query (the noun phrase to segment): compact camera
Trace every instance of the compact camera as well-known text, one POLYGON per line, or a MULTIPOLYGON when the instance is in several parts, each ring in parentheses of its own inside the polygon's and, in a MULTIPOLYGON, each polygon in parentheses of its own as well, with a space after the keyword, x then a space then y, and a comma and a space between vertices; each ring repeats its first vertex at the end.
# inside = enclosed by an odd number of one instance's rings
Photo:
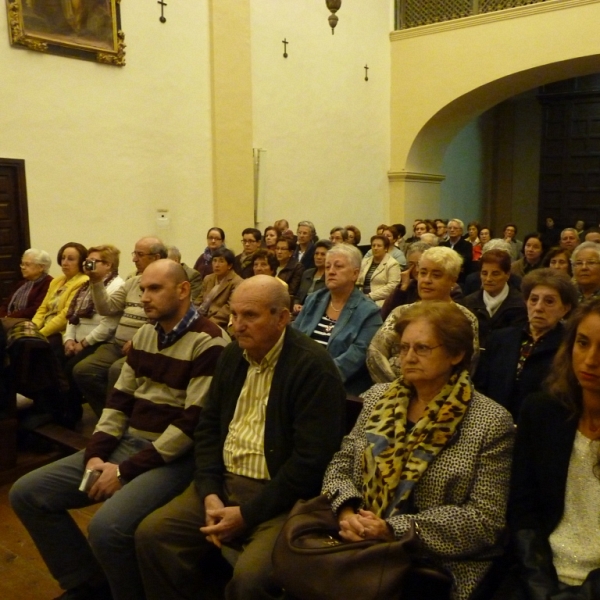
POLYGON ((97 261, 95 260, 85 260, 83 264, 85 270, 92 271, 96 270, 96 265, 97 261))
POLYGON ((86 469, 79 487, 79 490, 83 492, 88 493, 94 484, 98 479, 102 473, 100 470, 86 469))

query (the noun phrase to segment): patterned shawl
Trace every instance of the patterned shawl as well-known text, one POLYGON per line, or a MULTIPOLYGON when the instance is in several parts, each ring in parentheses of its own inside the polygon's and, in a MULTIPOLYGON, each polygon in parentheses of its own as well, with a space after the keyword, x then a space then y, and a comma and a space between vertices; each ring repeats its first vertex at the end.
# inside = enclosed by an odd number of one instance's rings
MULTIPOLYGON (((78 325, 81 318, 91 318, 96 313, 91 294, 90 282, 86 281, 78 290, 75 296, 69 306, 66 317, 68 322, 73 325, 78 325)), ((110 273, 103 281, 105 288, 116 278, 116 273, 110 273)))
POLYGON ((363 455, 362 465, 363 477, 363 495, 367 509, 384 518, 390 516, 400 503, 406 501, 427 467, 453 436, 466 413, 473 391, 468 370, 453 375, 436 397, 429 402, 424 413, 411 431, 407 432, 407 411, 413 391, 406 385, 402 377, 393 382, 374 408, 365 427, 365 433, 368 444, 363 455))
POLYGON ((33 287, 43 281, 47 277, 48 273, 43 273, 40 277, 32 281, 27 281, 14 292, 7 309, 7 314, 9 315, 13 312, 23 310, 27 307, 28 297, 33 287))

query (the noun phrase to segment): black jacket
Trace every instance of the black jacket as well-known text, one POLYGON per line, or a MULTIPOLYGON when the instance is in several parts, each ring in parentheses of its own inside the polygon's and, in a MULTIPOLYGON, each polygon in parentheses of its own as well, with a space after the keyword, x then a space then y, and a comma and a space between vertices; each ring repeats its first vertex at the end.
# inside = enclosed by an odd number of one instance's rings
POLYGON ((526 304, 521 293, 514 289, 509 287, 509 292, 507 297, 497 309, 491 317, 488 312, 483 298, 483 290, 478 291, 465 297, 458 302, 467 308, 477 317, 479 325, 479 343, 482 350, 486 348, 486 343, 489 336, 493 331, 504 328, 511 327, 517 327, 521 328, 526 325, 528 320, 526 304))
MULTIPOLYGON (((281 354, 275 368, 267 406, 264 436, 264 452, 270 478, 258 496, 241 505, 241 512, 247 526, 251 528, 290 509, 299 498, 307 499, 318 495, 325 470, 333 455, 339 448, 345 427, 345 393, 338 370, 325 348, 289 326, 286 332, 281 354)), ((223 447, 246 376, 249 364, 237 342, 232 342, 223 352, 219 360, 206 403, 201 413, 194 436, 196 467, 194 480, 201 500, 210 494, 217 494, 223 499, 223 478, 225 471, 223 460, 223 447)))
POLYGON ((485 350, 481 352, 480 360, 473 380, 477 390, 492 398, 509 410, 516 421, 523 401, 527 395, 542 390, 542 384, 550 370, 553 359, 564 336, 564 327, 560 323, 540 340, 534 347, 523 368, 519 380, 516 379, 516 371, 520 353, 521 344, 527 332, 522 328, 512 327, 494 331, 488 338, 485 350))

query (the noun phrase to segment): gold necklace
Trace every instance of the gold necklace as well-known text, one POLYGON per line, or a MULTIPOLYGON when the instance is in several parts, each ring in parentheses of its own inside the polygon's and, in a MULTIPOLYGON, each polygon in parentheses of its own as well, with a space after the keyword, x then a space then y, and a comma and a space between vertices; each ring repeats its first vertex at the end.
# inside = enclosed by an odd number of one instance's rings
POLYGON ((332 309, 336 312, 340 312, 343 308, 343 306, 339 309, 335 308, 335 306, 333 304, 332 300, 330 300, 330 305, 332 309))

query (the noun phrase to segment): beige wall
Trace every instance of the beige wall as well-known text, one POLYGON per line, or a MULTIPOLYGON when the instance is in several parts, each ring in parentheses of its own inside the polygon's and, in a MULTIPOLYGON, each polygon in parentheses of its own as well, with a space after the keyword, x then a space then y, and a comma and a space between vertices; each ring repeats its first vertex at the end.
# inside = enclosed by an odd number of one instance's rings
POLYGON ((32 245, 48 250, 52 256, 65 241, 79 241, 85 244, 114 243, 122 250, 123 274, 130 270, 129 254, 137 237, 156 232, 156 209, 169 208, 170 227, 162 232, 167 241, 180 245, 185 262, 193 262, 204 246, 204 233, 213 220, 209 71, 208 10, 206 0, 168 4, 166 24, 159 23, 159 9, 142 0, 129 0, 122 5, 122 26, 126 36, 127 66, 120 68, 9 47, 6 17, 0 20, 0 157, 25 159, 32 245))
POLYGON ((254 146, 262 149, 261 159, 258 219, 262 228, 280 218, 287 218, 293 226, 300 220, 313 219, 320 237, 327 237, 331 228, 336 225, 356 224, 368 235, 374 232, 378 223, 387 219, 388 200, 387 171, 389 167, 389 103, 390 61, 388 36, 392 26, 392 1, 374 2, 344 2, 338 12, 339 22, 333 36, 327 21, 329 13, 324 2, 299 2, 295 0, 253 0, 252 5, 252 62, 254 146), (283 57, 283 38, 288 39, 288 59, 283 57), (369 82, 364 81, 364 64, 369 66, 369 82))
POLYGON ((589 0, 551 0, 543 3, 391 34, 392 50, 391 118, 392 122, 390 210, 395 220, 402 220, 409 211, 420 203, 420 185, 397 186, 394 182, 403 171, 440 175, 444 152, 455 135, 471 120, 498 103, 543 83, 588 73, 600 71, 600 46, 596 32, 596 24, 600 18, 600 3, 589 0))

